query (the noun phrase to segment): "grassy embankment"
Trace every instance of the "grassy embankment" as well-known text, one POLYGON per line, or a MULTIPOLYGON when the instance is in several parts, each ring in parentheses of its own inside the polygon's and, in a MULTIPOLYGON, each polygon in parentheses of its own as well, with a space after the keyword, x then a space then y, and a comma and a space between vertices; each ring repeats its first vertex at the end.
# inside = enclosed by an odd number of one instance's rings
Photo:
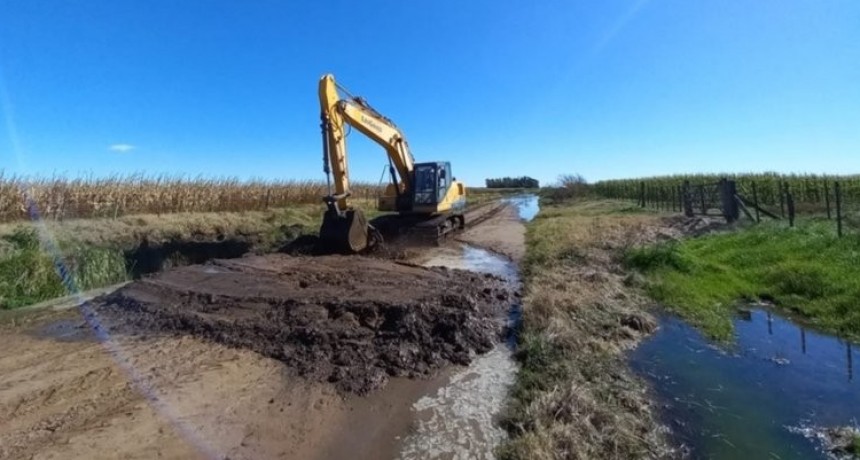
POLYGON ((632 245, 645 243, 658 239, 659 217, 624 203, 600 201, 550 203, 542 199, 542 210, 527 229, 527 254, 522 267, 525 287, 523 323, 516 357, 521 365, 503 421, 511 437, 499 450, 499 457, 506 459, 561 458, 625 458, 662 457, 668 451, 643 385, 627 368, 622 354, 653 329, 655 320, 644 310, 645 301, 626 286, 621 261, 623 253, 632 245))
MULTIPOLYGON (((176 212, 161 214, 144 214, 43 221, 44 226, 38 226, 28 221, 0 224, 0 310, 17 308, 69 294, 54 264, 60 259, 77 289, 85 290, 111 285, 128 279, 136 261, 126 255, 145 242, 150 248, 169 244, 239 242, 256 252, 272 252, 301 234, 314 234, 318 231, 323 207, 321 203, 298 203, 289 207, 237 212, 176 212)), ((469 204, 473 206, 497 199, 504 195, 517 192, 508 190, 470 189, 469 204)), ((371 218, 378 214, 373 199, 358 198, 351 201, 371 218)), ((183 264, 182 254, 171 254, 169 263, 175 265, 183 264)))
POLYGON ((826 331, 860 339, 860 236, 853 234, 837 239, 832 224, 825 222, 807 222, 793 229, 779 223, 760 224, 740 231, 714 234, 694 239, 631 250, 626 257, 627 265, 641 270, 646 276, 646 288, 649 295, 701 328, 712 337, 724 340, 731 338, 732 327, 731 317, 741 303, 757 300, 768 300, 803 320, 826 331))
MULTIPOLYGON (((177 213, 158 216, 152 215, 127 216, 114 219, 81 219, 62 221, 43 221, 43 226, 27 222, 0 225, 0 309, 16 308, 69 294, 54 264, 60 262, 78 289, 84 290, 106 286, 129 279, 135 261, 127 256, 144 242, 152 248, 167 244, 221 243, 242 242, 253 250, 261 252, 274 250, 299 234, 317 231, 319 208, 312 205, 303 205, 295 208, 264 211, 207 213, 177 213)), ((183 264, 179 253, 170 255, 172 264, 183 264)))

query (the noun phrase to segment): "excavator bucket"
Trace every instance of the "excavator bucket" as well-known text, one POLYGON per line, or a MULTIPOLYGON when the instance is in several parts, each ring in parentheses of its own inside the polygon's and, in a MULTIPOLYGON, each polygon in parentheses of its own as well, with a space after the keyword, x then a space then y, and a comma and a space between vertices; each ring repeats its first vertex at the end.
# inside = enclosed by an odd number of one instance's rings
POLYGON ((329 251, 345 253, 357 253, 366 249, 368 245, 368 237, 369 231, 368 222, 363 212, 357 209, 351 209, 339 212, 335 209, 329 209, 324 213, 323 221, 320 231, 320 241, 323 248, 329 251))

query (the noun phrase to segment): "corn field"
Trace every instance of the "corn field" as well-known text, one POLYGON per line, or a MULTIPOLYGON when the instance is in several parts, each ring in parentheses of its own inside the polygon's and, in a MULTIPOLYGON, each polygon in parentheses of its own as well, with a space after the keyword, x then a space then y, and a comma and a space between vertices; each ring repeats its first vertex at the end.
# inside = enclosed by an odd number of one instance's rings
MULTIPOLYGON (((321 203, 321 197, 328 192, 325 181, 302 180, 242 181, 231 178, 194 178, 136 175, 73 179, 61 177, 37 178, 6 176, 0 173, 0 222, 12 222, 32 218, 34 213, 42 218, 59 220, 73 218, 112 217, 137 214, 160 214, 180 212, 227 212, 263 210, 300 204, 321 203)), ((380 190, 379 186, 363 183, 352 183, 353 196, 361 198, 375 198, 380 190)))

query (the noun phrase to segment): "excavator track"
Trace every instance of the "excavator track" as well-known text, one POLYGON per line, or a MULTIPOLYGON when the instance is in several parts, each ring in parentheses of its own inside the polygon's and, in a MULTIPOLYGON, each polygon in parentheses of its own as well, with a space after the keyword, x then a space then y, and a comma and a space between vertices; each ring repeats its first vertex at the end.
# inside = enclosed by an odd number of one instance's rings
POLYGON ((409 244, 428 245, 440 244, 465 228, 465 218, 463 214, 456 214, 451 213, 433 216, 407 215, 392 214, 377 217, 370 222, 371 226, 378 230, 385 242, 393 242, 409 244))

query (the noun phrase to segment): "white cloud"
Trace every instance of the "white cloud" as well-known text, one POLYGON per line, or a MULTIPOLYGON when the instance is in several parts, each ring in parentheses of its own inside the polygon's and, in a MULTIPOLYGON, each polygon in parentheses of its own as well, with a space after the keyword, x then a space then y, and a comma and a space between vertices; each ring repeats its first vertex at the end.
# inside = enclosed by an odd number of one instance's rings
POLYGON ((109 150, 115 152, 122 153, 126 153, 131 151, 135 149, 137 147, 136 146, 128 144, 114 144, 109 146, 109 150))

